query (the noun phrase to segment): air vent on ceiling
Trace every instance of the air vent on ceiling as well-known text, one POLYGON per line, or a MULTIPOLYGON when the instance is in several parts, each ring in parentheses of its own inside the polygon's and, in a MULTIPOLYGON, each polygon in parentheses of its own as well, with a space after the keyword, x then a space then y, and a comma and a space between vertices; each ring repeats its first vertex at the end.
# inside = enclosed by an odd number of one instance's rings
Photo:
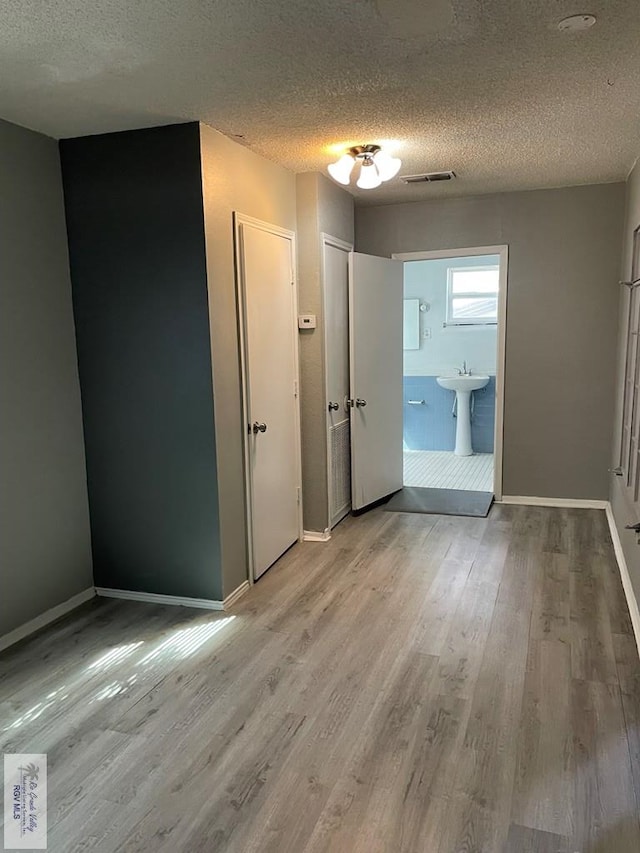
POLYGON ((456 177, 455 172, 448 170, 450 171, 444 171, 415 175, 410 175, 400 176, 400 180, 408 184, 431 182, 448 181, 455 179, 456 177))

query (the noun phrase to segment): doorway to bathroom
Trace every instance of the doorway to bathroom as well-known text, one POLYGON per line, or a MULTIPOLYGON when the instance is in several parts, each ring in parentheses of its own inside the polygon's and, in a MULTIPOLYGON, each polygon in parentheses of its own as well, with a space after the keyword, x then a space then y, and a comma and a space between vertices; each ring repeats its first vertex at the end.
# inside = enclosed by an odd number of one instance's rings
MULTIPOLYGON (((404 262, 403 390, 403 490, 448 490, 451 494, 472 492, 501 497, 506 298, 508 249, 505 245, 401 254, 393 255, 404 262)), ((472 495, 458 495, 463 501, 472 495)))

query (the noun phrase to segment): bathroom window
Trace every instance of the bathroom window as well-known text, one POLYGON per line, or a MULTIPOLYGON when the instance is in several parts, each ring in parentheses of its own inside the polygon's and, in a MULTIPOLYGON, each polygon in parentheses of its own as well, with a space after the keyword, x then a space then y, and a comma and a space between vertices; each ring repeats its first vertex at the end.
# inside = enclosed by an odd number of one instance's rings
POLYGON ((446 325, 479 325, 496 324, 498 312, 499 266, 485 266, 481 267, 448 268, 447 291, 447 306, 446 325))

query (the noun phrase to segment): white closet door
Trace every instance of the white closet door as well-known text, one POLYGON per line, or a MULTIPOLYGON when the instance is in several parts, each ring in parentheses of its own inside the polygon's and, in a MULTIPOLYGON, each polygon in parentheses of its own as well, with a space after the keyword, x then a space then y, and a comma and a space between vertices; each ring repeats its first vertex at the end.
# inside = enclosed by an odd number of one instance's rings
POLYGON ((294 325, 295 296, 293 282, 293 251, 291 238, 239 220, 239 260, 243 314, 246 407, 247 418, 251 549, 254 578, 259 578, 299 537, 299 450, 297 408, 297 392, 296 329, 294 325))

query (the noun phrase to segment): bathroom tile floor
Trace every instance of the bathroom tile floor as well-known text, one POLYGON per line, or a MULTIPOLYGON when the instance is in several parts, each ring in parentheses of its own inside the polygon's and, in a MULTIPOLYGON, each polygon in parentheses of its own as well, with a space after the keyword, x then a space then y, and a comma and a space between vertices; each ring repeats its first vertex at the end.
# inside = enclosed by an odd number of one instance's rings
POLYGON ((458 457, 451 451, 417 451, 405 450, 403 454, 404 460, 404 485, 428 488, 444 488, 449 489, 493 492, 494 458, 493 454, 477 454, 467 457, 458 457))

